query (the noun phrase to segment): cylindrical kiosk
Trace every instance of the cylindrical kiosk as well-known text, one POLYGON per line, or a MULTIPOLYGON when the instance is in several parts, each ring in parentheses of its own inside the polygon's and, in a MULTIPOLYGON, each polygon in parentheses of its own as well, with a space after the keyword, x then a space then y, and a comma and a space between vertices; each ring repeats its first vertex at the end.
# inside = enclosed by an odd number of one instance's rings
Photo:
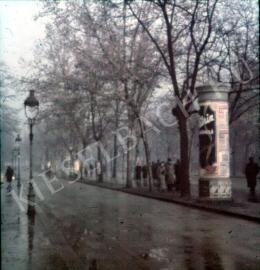
POLYGON ((214 86, 210 85, 206 85, 204 86, 200 86, 196 88, 200 107, 199 116, 199 157, 200 167, 199 190, 199 200, 214 200, 216 201, 227 200, 232 200, 232 193, 230 177, 229 144, 229 124, 228 101, 228 88, 221 85, 214 86))

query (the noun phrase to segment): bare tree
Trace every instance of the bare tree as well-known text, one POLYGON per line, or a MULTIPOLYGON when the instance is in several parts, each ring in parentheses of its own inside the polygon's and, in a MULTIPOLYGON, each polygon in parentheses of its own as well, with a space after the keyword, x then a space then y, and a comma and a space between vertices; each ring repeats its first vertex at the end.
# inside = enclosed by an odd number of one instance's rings
POLYGON ((190 100, 195 93, 195 88, 199 72, 201 68, 203 54, 209 44, 210 46, 212 30, 214 22, 214 15, 218 1, 187 1, 180 3, 176 1, 159 0, 157 1, 126 1, 129 9, 134 17, 139 23, 147 34, 162 58, 172 84, 172 91, 179 104, 173 108, 172 113, 176 116, 179 125, 180 139, 181 173, 181 196, 190 196, 189 173, 189 143, 187 121, 190 114, 189 111, 191 103, 190 100), (147 18, 137 11, 142 7, 152 6, 153 7, 151 15, 147 18))

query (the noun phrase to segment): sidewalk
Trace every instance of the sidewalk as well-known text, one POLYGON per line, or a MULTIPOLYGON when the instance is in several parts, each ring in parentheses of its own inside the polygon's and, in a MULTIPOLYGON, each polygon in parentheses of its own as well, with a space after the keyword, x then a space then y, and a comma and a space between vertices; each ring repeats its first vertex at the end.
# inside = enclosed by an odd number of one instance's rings
POLYGON ((258 203, 248 202, 248 192, 245 186, 245 180, 240 178, 233 178, 232 181, 232 186, 233 202, 198 202, 198 185, 194 179, 192 179, 191 184, 191 199, 181 198, 179 193, 175 191, 171 192, 160 192, 156 190, 149 192, 147 188, 125 188, 125 186, 116 182, 112 180, 101 183, 97 183, 96 180, 87 180, 85 179, 81 181, 83 183, 119 191, 135 195, 159 200, 168 202, 175 203, 185 206, 199 209, 220 214, 225 215, 241 218, 259 223, 260 223, 260 201, 259 182, 256 190, 258 201, 258 203))

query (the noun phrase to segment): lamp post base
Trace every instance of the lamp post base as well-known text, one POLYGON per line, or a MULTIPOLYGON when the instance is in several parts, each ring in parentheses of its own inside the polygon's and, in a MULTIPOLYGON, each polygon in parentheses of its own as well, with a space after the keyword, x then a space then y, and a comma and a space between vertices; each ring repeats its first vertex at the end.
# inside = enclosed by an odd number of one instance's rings
POLYGON ((232 195, 231 182, 229 178, 200 178, 199 181, 199 200, 202 201, 232 201, 232 195))
POLYGON ((18 180, 17 185, 18 188, 22 187, 21 186, 21 184, 20 180, 18 180))
POLYGON ((31 182, 29 182, 28 193, 28 197, 34 197, 35 196, 34 192, 33 183, 31 182))
POLYGON ((28 189, 28 204, 27 215, 35 215, 36 211, 35 210, 35 197, 33 185, 30 181, 28 189))

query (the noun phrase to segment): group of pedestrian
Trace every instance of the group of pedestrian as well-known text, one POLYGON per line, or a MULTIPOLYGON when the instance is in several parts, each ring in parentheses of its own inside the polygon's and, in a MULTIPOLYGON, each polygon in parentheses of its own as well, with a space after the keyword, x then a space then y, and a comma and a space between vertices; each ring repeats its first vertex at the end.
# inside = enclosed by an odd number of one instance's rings
POLYGON ((88 166, 86 165, 85 164, 84 171, 85 177, 89 177, 92 178, 94 173, 94 167, 92 163, 91 162, 88 166))
MULTIPOLYGON (((157 160, 157 162, 152 162, 151 166, 151 170, 153 182, 153 186, 157 187, 161 191, 172 191, 174 187, 178 191, 180 188, 180 181, 181 173, 180 160, 177 160, 175 165, 169 157, 167 162, 157 160)), ((255 164, 253 157, 250 157, 245 169, 245 173, 247 181, 247 185, 250 190, 250 195, 255 197, 255 188, 257 183, 256 179, 259 172, 260 168, 256 162, 255 164)), ((148 186, 148 165, 142 165, 140 159, 138 158, 136 163, 135 172, 135 177, 138 187, 143 186, 148 186)), ((11 184, 14 174, 14 170, 9 166, 8 166, 5 174, 8 185, 6 191, 11 192, 12 188, 11 184)), ((91 163, 89 172, 92 177, 94 167, 91 163)), ((97 174, 101 173, 101 169, 100 165, 96 166, 97 174)), ((85 167, 85 174, 89 174, 88 173, 85 167)))
MULTIPOLYGON (((152 162, 151 167, 151 171, 153 183, 153 186, 158 188, 161 191, 173 191, 174 186, 176 190, 180 190, 180 162, 181 161, 177 160, 175 165, 169 157, 166 162, 158 160, 156 161, 158 162, 152 162)), ((142 186, 148 186, 148 167, 149 166, 145 165, 142 166, 139 158, 138 158, 136 163, 135 172, 135 176, 136 182, 138 187, 142 186)))
POLYGON ((135 170, 135 179, 138 187, 142 186, 141 185, 141 181, 143 180, 143 185, 146 186, 147 186, 147 180, 148 172, 147 167, 145 164, 143 167, 139 158, 137 158, 135 170))
POLYGON ((84 166, 84 176, 87 178, 91 178, 95 177, 99 180, 101 180, 102 174, 103 173, 105 172, 106 168, 104 164, 102 165, 100 161, 96 161, 93 165, 92 163, 86 164, 84 166))

